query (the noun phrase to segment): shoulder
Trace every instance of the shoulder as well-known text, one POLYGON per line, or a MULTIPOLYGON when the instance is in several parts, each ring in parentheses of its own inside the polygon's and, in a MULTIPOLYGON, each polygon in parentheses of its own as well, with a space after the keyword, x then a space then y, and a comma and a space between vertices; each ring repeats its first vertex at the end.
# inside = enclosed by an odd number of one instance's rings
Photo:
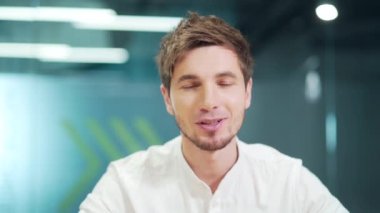
POLYGON ((153 146, 144 151, 140 151, 121 159, 115 161, 110 164, 105 173, 98 182, 93 190, 82 203, 80 207, 81 212, 129 212, 133 211, 133 205, 137 196, 142 194, 142 186, 151 185, 156 182, 157 175, 164 175, 169 173, 172 167, 171 165, 179 149, 179 139, 176 138, 160 146, 153 146))
POLYGON ((253 181, 259 181, 264 185, 270 188, 275 185, 285 190, 286 189, 294 188, 298 180, 300 174, 303 168, 302 160, 295 158, 291 157, 280 152, 274 148, 263 144, 247 144, 243 142, 239 142, 239 151, 242 164, 247 172, 249 174, 253 181), (281 186, 277 185, 281 182, 281 186))
POLYGON ((246 158, 250 161, 254 161, 259 163, 270 164, 278 164, 282 165, 286 164, 293 165, 302 166, 302 160, 297 158, 291 157, 287 155, 282 153, 276 149, 267 145, 257 143, 255 144, 248 144, 244 142, 240 141, 239 144, 239 150, 244 156, 246 158))
POLYGON ((111 163, 109 167, 115 169, 119 173, 132 175, 135 174, 140 174, 145 171, 145 172, 150 170, 157 172, 163 172, 164 169, 170 167, 170 163, 173 162, 172 158, 177 154, 176 152, 180 142, 178 137, 169 141, 162 145, 157 145, 149 147, 147 150, 139 151, 130 155, 126 157, 115 161, 111 163))
POLYGON ((294 158, 280 152, 274 148, 263 144, 247 144, 243 142, 239 142, 239 150, 245 162, 246 167, 254 178, 256 182, 260 182, 262 190, 273 191, 279 192, 279 194, 286 194, 294 200, 295 206, 303 212, 307 211, 307 208, 311 213, 318 209, 322 212, 348 212, 342 205, 329 191, 319 179, 302 164, 302 160, 294 158))

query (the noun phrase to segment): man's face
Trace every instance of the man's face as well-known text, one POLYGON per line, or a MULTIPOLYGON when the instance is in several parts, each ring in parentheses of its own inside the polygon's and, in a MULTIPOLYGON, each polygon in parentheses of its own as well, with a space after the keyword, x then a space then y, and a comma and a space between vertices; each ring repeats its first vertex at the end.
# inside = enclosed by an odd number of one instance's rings
POLYGON ((218 150, 223 148, 234 139, 243 122, 245 110, 250 106, 252 79, 245 86, 242 72, 240 68, 238 58, 234 52, 226 48, 219 46, 208 46, 194 49, 187 53, 183 59, 176 64, 172 78, 170 92, 163 86, 161 86, 161 91, 164 97, 167 111, 174 116, 183 136, 184 142, 189 141, 202 150, 213 151, 218 150))

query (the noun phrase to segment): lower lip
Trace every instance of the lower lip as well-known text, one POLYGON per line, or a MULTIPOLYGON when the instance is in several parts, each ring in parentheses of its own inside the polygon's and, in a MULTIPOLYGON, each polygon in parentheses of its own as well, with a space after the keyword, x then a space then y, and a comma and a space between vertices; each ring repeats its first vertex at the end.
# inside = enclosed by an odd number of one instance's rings
POLYGON ((201 128, 202 129, 209 132, 215 132, 220 129, 225 120, 223 118, 221 121, 215 124, 198 124, 201 128))

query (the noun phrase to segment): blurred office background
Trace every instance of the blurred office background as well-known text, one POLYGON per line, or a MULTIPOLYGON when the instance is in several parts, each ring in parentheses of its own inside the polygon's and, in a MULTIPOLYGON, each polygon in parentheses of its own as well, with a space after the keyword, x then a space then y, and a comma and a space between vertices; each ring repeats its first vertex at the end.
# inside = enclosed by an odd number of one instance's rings
POLYGON ((240 138, 250 143, 262 143, 270 145, 284 153, 302 159, 305 165, 316 174, 351 212, 380 212, 380 198, 380 112, 380 2, 373 0, 353 0, 329 1, 338 9, 338 18, 330 21, 320 20, 315 11, 317 6, 325 2, 321 0, 305 1, 297 0, 254 0, 220 1, 148 0, 135 1, 107 0, 0 0, 0 212, 76 212, 80 203, 91 190, 106 168, 109 162, 155 144, 160 144, 178 134, 174 121, 166 112, 159 91, 160 82, 154 60, 161 37, 177 23, 190 10, 205 14, 215 14, 240 29, 251 43, 255 60, 253 102, 246 115, 245 125, 240 133, 240 138))

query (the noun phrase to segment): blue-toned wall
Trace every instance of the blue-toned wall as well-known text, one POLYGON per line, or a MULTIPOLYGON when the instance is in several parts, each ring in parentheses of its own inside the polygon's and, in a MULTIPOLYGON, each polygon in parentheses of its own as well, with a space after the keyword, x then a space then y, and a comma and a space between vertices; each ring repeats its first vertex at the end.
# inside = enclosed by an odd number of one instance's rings
POLYGON ((78 207, 79 203, 92 188, 110 161, 117 159, 152 145, 160 144, 165 140, 179 133, 171 119, 166 113, 159 90, 159 82, 131 83, 119 78, 108 78, 83 76, 75 77, 61 77, 43 76, 31 74, 0 74, 1 150, 0 160, 1 170, 0 183, 1 197, 0 208, 4 212, 54 212, 58 210, 68 210, 73 213, 78 207))

